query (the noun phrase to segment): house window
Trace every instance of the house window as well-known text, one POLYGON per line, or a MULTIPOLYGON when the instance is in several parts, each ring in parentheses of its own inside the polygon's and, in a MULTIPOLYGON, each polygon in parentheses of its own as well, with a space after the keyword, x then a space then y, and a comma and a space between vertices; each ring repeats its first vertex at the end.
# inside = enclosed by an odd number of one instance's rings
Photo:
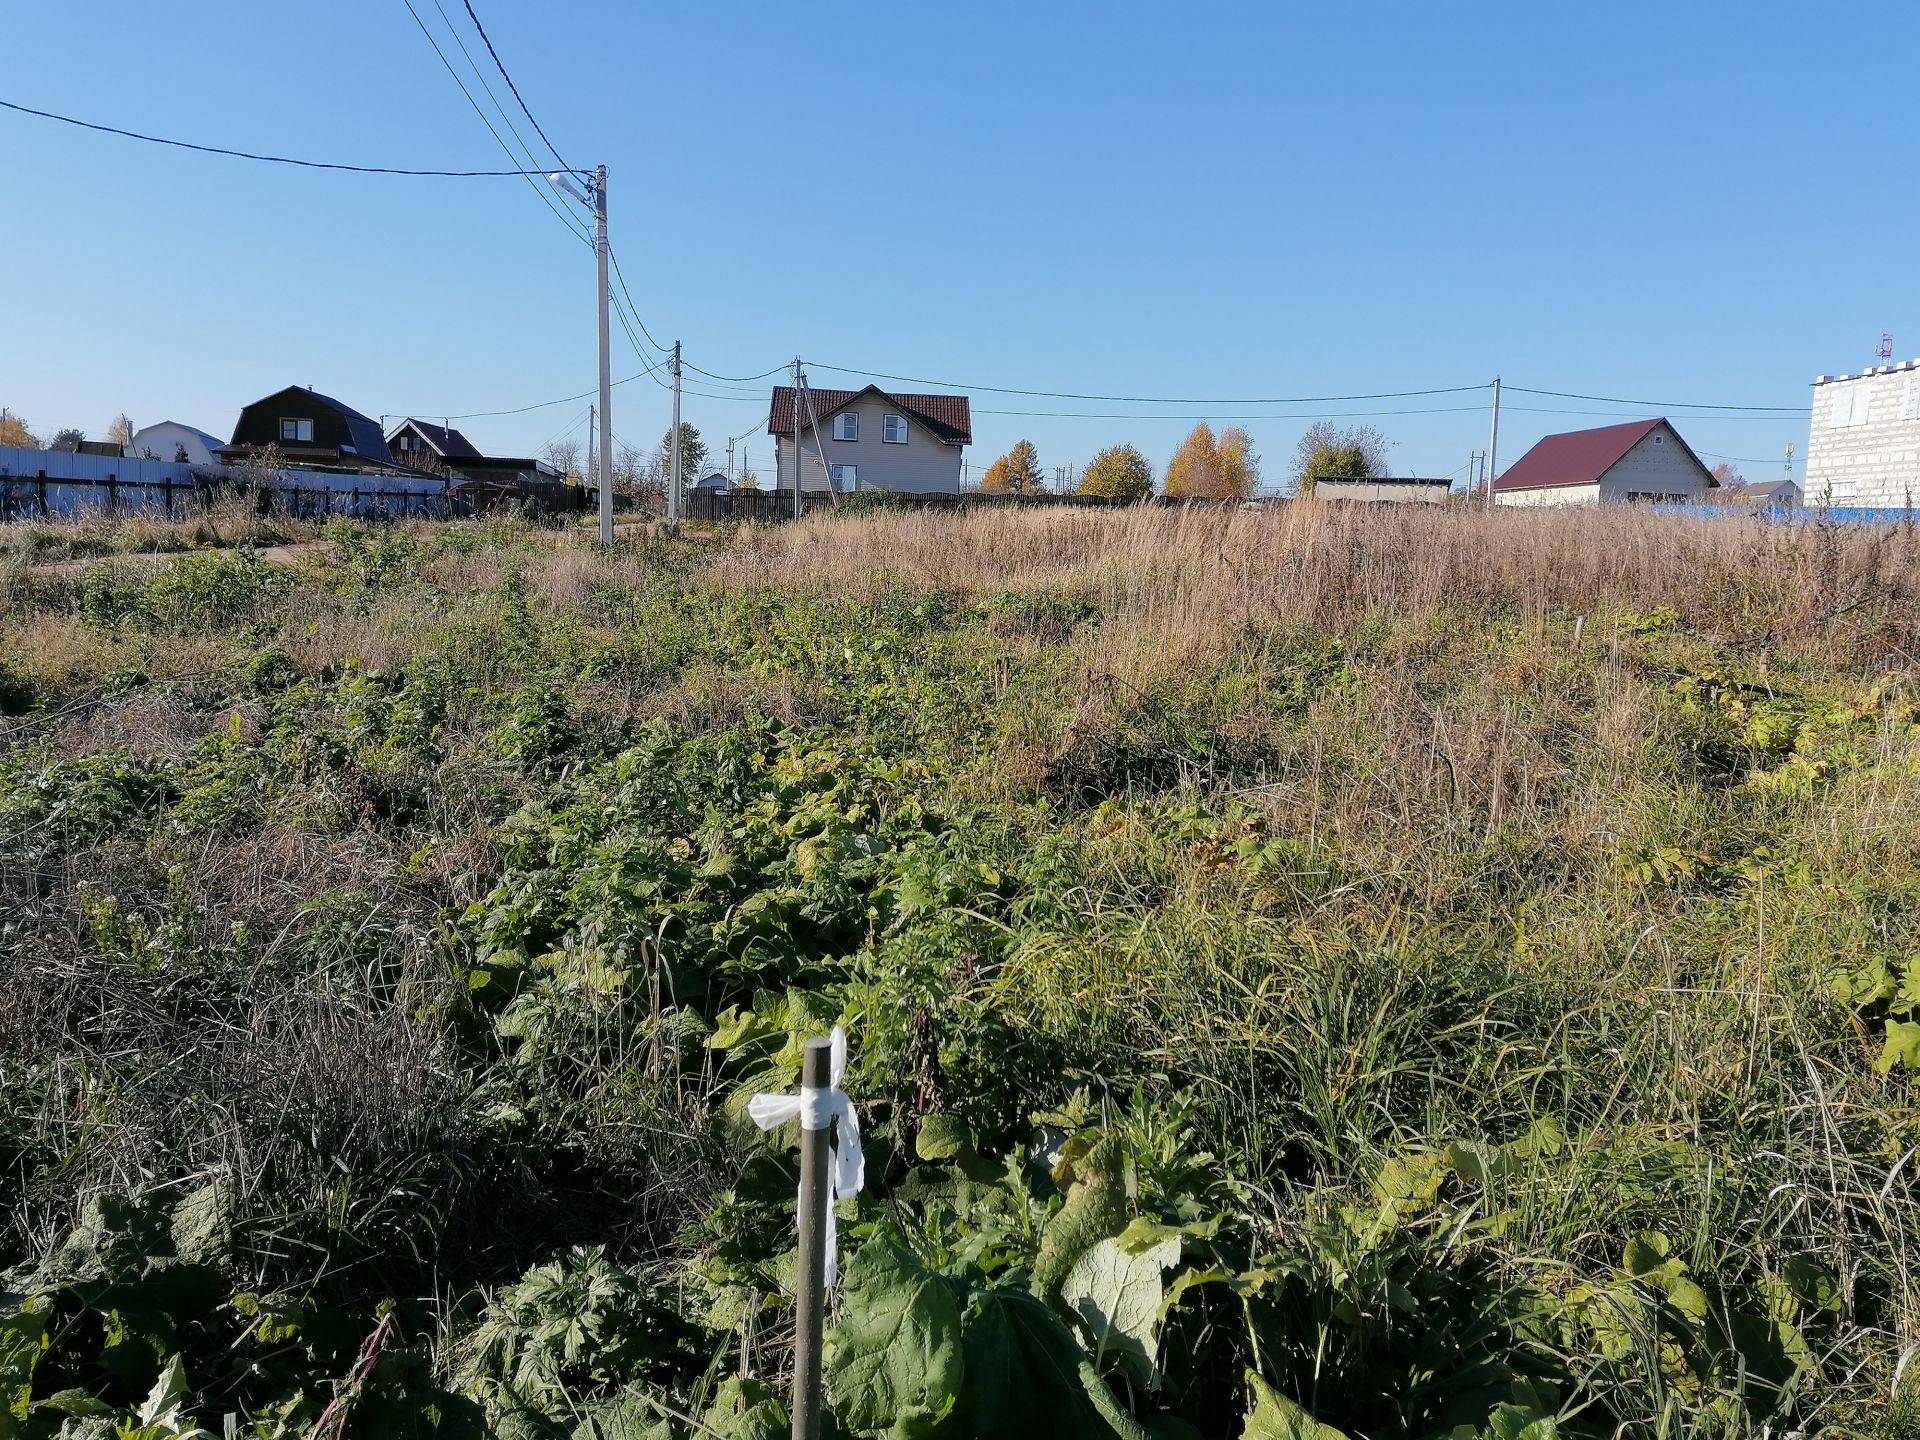
POLYGON ((907 426, 903 417, 896 415, 886 415, 883 422, 883 443, 894 444, 907 444, 907 426))
POLYGON ((856 466, 848 464, 838 464, 831 467, 832 483, 835 489, 844 492, 852 492, 856 487, 857 481, 856 466))
POLYGON ((847 412, 834 417, 833 430, 833 438, 838 441, 857 441, 859 437, 859 417, 857 412, 847 412))
POLYGON ((1655 434, 1653 437, 1653 444, 1660 445, 1664 443, 1664 436, 1660 434, 1655 434))
POLYGON ((280 422, 280 437, 283 442, 312 443, 313 437, 313 421, 308 419, 284 417, 280 422))

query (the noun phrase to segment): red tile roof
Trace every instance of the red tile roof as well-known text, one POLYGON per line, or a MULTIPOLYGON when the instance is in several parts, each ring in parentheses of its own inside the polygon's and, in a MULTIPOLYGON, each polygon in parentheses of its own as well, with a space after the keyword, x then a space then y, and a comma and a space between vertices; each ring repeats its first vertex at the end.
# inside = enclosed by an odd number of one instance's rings
POLYGON ((1663 417, 1545 436, 1495 480, 1495 492, 1589 484, 1595 483, 1637 444, 1657 428, 1665 425, 1684 451, 1699 465, 1699 460, 1663 417))
MULTIPOLYGON (((824 425, 830 415, 868 394, 876 395, 922 422, 941 439, 964 444, 971 442, 970 399, 965 395, 909 394, 882 391, 876 386, 870 385, 859 390, 839 390, 808 387, 813 417, 824 425)), ((794 388, 789 386, 774 386, 772 394, 768 434, 791 435, 794 430, 794 388)))

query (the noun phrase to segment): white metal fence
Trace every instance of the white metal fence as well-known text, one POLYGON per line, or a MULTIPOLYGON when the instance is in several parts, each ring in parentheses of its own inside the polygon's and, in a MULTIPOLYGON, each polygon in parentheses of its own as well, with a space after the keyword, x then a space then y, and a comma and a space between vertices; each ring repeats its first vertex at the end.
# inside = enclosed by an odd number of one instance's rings
POLYGON ((77 515, 89 512, 171 514, 193 513, 224 488, 247 482, 257 488, 265 506, 295 515, 432 516, 466 513, 466 505, 447 494, 446 482, 438 478, 375 474, 349 474, 285 468, 266 475, 223 467, 197 467, 178 462, 0 447, 0 520, 77 515))

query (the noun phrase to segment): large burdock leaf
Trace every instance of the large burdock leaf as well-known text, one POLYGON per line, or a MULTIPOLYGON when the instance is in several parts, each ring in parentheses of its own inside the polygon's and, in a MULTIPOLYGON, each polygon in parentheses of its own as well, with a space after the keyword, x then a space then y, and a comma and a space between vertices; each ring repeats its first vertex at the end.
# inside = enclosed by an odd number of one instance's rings
POLYGON ((1247 1417, 1242 1440, 1349 1440, 1344 1432, 1318 1422, 1294 1401, 1279 1392, 1250 1370, 1247 1374, 1248 1389, 1254 1403, 1247 1417))
POLYGON ((1146 1440, 1147 1432, 1118 1402, 1084 1356, 1073 1334, 1042 1300, 1021 1291, 1000 1288, 976 1296, 977 1310, 966 1326, 964 1432, 983 1437, 1034 1435, 1056 1440, 1146 1440))
POLYGON ((1127 1215, 1125 1185, 1126 1154, 1120 1136, 1110 1134, 1098 1140, 1083 1156, 1070 1163, 1073 1171, 1065 1204, 1047 1223, 1033 1269, 1032 1289, 1043 1297, 1052 1297, 1082 1254, 1101 1240, 1117 1235, 1126 1225, 1127 1215))
POLYGON ((48 1343, 47 1332, 53 1304, 47 1297, 33 1297, 0 1314, 0 1440, 11 1440, 28 1414, 35 1368, 48 1343))
POLYGON ((900 1440, 929 1434, 954 1406, 963 1376, 959 1310, 949 1285, 893 1242, 879 1237, 863 1246, 846 1271, 842 1319, 831 1331, 824 1372, 833 1411, 844 1427, 863 1435, 885 1435, 900 1440))
POLYGON ((1131 1254, 1112 1238, 1099 1241, 1084 1252, 1069 1271, 1061 1287, 1060 1300, 1079 1320, 1096 1368, 1102 1370, 1117 1356, 1146 1388, 1157 1388, 1159 1376, 1154 1361, 1157 1344, 1157 1325, 1163 1297, 1162 1273, 1180 1260, 1181 1242, 1173 1235, 1131 1254))
POLYGON ((1920 1071, 1920 1024, 1889 1019, 1885 1023, 1885 1039, 1882 1052, 1875 1062, 1874 1067, 1879 1074, 1889 1074, 1896 1065, 1903 1065, 1910 1070, 1920 1071))

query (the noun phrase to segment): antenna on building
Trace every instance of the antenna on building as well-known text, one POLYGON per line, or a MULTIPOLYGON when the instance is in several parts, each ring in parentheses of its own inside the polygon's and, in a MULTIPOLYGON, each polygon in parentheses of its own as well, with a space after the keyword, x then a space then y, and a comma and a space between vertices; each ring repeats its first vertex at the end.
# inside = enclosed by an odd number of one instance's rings
POLYGON ((1882 364, 1890 362, 1894 352, 1892 333, 1883 333, 1880 337, 1876 351, 1876 358, 1882 364))

